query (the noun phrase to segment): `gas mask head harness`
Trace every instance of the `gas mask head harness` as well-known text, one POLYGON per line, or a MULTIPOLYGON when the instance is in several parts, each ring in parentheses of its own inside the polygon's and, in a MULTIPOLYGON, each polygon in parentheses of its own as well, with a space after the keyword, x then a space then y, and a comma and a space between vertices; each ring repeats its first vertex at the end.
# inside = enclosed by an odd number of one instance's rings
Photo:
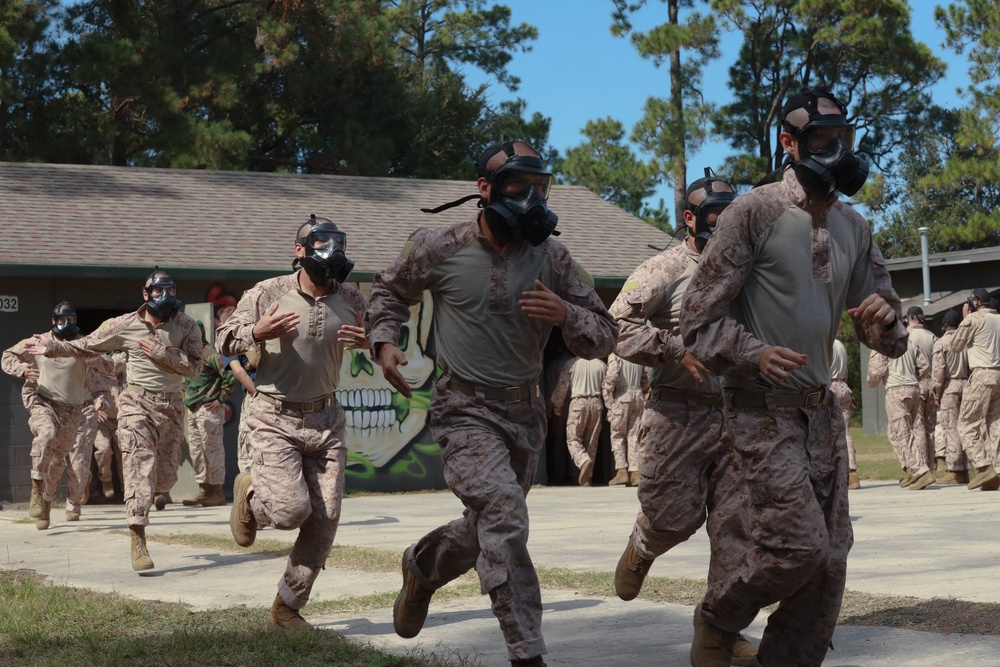
POLYGON ((305 257, 298 259, 297 264, 304 270, 311 281, 316 285, 325 285, 333 282, 344 283, 356 263, 346 257, 346 234, 342 231, 329 219, 319 218, 312 214, 308 223, 310 231, 304 236, 298 236, 306 227, 302 226, 297 234, 296 242, 304 247, 305 257))
POLYGON ((183 305, 176 297, 176 285, 170 276, 156 267, 147 279, 144 289, 147 298, 146 305, 147 311, 157 319, 161 321, 167 321, 171 319, 182 309, 183 305))
POLYGON ((74 307, 67 301, 63 301, 56 305, 53 311, 52 316, 53 326, 51 331, 54 337, 60 340, 72 340, 79 336, 81 332, 77 324, 77 314, 74 307))
POLYGON ((695 226, 693 231, 688 227, 689 233, 693 235, 696 248, 700 253, 704 248, 708 239, 715 230, 715 224, 709 224, 709 216, 714 213, 719 214, 735 200, 736 194, 727 182, 717 177, 710 167, 705 167, 705 176, 692 182, 686 190, 686 209, 695 216, 695 226), (705 196, 698 204, 692 203, 691 198, 702 191, 705 196))
POLYGON ((490 193, 488 201, 479 195, 471 195, 433 209, 420 209, 424 212, 436 213, 477 198, 490 232, 502 243, 527 242, 536 247, 550 236, 561 234, 556 229, 558 215, 547 207, 547 201, 551 185, 552 175, 545 167, 540 157, 526 143, 512 140, 505 135, 502 141, 492 145, 483 152, 476 163, 477 175, 490 183, 490 193), (500 165, 490 170, 488 165, 500 152, 506 157, 500 165), (532 154, 528 155, 517 154, 516 145, 526 146, 532 154))
POLYGON ((782 110, 783 128, 798 141, 799 160, 793 163, 793 169, 804 189, 809 193, 824 196, 836 189, 848 197, 856 194, 865 182, 869 172, 869 162, 854 152, 855 126, 847 122, 847 108, 828 91, 819 87, 803 91, 787 100, 782 110), (801 128, 789 120, 789 115, 800 109, 809 115, 807 121, 801 128), (828 100, 840 113, 822 113, 819 109, 821 99, 828 100))

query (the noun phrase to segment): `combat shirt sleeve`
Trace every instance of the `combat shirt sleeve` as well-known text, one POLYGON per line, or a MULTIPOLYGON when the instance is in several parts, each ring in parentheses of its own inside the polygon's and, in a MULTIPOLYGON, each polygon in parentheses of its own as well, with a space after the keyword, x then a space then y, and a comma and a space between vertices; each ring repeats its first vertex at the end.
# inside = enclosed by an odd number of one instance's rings
POLYGON ((752 270, 754 249, 757 239, 752 232, 753 207, 747 204, 752 198, 749 193, 738 199, 721 214, 716 231, 709 240, 683 298, 680 319, 681 334, 685 346, 691 354, 717 375, 731 374, 750 379, 756 378, 759 372, 759 361, 767 346, 751 334, 729 315, 730 305, 737 297, 752 270))
POLYGON ((147 355, 158 365, 166 370, 182 376, 191 377, 199 375, 204 367, 201 352, 203 346, 200 332, 194 320, 187 316, 178 315, 175 322, 177 326, 185 326, 185 337, 181 348, 165 345, 159 340, 154 341, 154 347, 147 355))
POLYGON ((436 263, 431 230, 421 228, 413 232, 405 244, 399 256, 387 267, 375 275, 370 292, 370 297, 364 316, 365 331, 372 347, 371 351, 373 360, 379 362, 378 348, 383 342, 397 346, 401 327, 410 317, 410 307, 420 302, 428 280, 428 273, 436 263))
POLYGON ((903 323, 900 300, 891 284, 891 280, 882 255, 872 239, 869 224, 848 206, 844 205, 844 210, 851 216, 866 235, 869 246, 867 256, 867 266, 860 266, 852 274, 845 306, 849 309, 856 307, 870 294, 859 288, 863 285, 868 285, 869 277, 873 286, 873 293, 882 297, 893 309, 896 315, 895 322, 887 328, 875 322, 863 328, 858 318, 852 318, 855 331, 863 344, 886 355, 890 358, 898 358, 906 352, 909 333, 903 323))
POLYGON ((23 379, 26 370, 34 365, 33 357, 25 352, 24 347, 29 339, 25 339, 4 351, 0 360, 0 368, 9 375, 23 379))
POLYGON ((974 312, 962 320, 957 329, 951 343, 951 348, 953 352, 960 352, 966 349, 972 342, 974 338, 974 333, 973 320, 976 314, 974 312))
POLYGON ((935 397, 940 399, 943 393, 945 385, 948 379, 947 374, 947 368, 946 353, 949 341, 945 336, 934 342, 932 357, 932 369, 931 373, 932 385, 932 390, 935 397))
POLYGON ((610 407, 613 403, 618 389, 618 381, 620 372, 621 360, 617 355, 611 355, 602 384, 602 392, 605 405, 610 407))
POLYGON ((573 365, 574 367, 575 357, 563 356, 556 362, 552 371, 555 377, 551 384, 551 389, 549 392, 549 399, 552 412, 557 415, 561 415, 564 406, 571 387, 573 365))
POLYGON ((614 352, 619 331, 618 326, 601 301, 594 288, 594 281, 588 272, 572 258, 568 250, 560 243, 552 242, 553 256, 558 274, 563 276, 557 292, 566 303, 566 319, 562 327, 563 339, 571 353, 585 359, 593 359, 606 356, 614 352))
POLYGON ((686 353, 681 336, 670 331, 653 327, 647 324, 651 314, 664 307, 669 308, 665 288, 677 279, 686 267, 682 264, 665 263, 658 258, 652 258, 635 270, 626 282, 611 308, 610 312, 619 326, 619 331, 616 354, 625 359, 644 366, 662 366, 672 363, 679 363, 686 353))
POLYGON ((888 357, 876 351, 872 351, 868 364, 867 377, 867 382, 869 387, 874 388, 887 377, 888 371, 888 357))
POLYGON ((69 341, 62 341, 52 338, 45 356, 52 357, 66 357, 87 358, 109 351, 121 350, 124 343, 121 333, 138 317, 138 313, 129 313, 118 317, 112 318, 103 322, 97 330, 86 336, 69 341))
POLYGON ((915 346, 915 360, 916 372, 918 380, 927 376, 930 370, 930 359, 928 359, 919 346, 915 346))
POLYGON ((113 362, 105 355, 99 355, 87 360, 87 371, 85 383, 86 387, 91 393, 96 405, 102 408, 110 402, 109 389, 106 378, 109 373, 113 370, 113 362))

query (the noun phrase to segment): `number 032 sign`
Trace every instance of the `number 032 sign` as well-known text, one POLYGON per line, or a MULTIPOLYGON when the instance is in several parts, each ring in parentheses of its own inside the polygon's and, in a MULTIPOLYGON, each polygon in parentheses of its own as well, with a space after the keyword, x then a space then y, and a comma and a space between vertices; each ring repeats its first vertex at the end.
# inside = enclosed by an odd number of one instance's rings
POLYGON ((0 312, 18 312, 18 297, 16 296, 0 295, 0 312))

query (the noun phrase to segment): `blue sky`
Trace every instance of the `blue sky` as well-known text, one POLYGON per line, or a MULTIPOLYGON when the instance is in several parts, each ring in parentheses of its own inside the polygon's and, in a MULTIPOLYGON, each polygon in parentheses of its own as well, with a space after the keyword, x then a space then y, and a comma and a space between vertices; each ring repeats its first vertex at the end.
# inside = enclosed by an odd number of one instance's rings
MULTIPOLYGON (((517 54, 509 67, 510 72, 521 78, 521 87, 515 94, 498 84, 491 85, 489 93, 492 102, 521 97, 528 101, 528 113, 539 112, 551 118, 550 143, 562 153, 583 141, 581 131, 587 121, 610 116, 623 122, 628 133, 641 116, 644 103, 649 96, 667 96, 669 83, 667 71, 638 56, 628 39, 614 38, 610 32, 612 0, 495 0, 512 8, 512 23, 526 22, 539 28, 539 36, 529 53, 517 54)), ((955 89, 968 83, 965 59, 943 47, 944 35, 933 20, 934 6, 947 3, 919 0, 912 3, 912 28, 916 38, 929 45, 937 55, 948 63, 946 78, 934 88, 934 95, 942 100, 955 100, 955 89)), ((704 77, 706 98, 720 104, 728 101, 727 69, 734 60, 740 41, 737 35, 723 36, 723 56, 707 70, 704 77)), ((709 144, 688 160, 689 177, 697 177, 705 166, 717 167, 731 151, 726 144, 709 144)), ((667 20, 666 4, 658 0, 650 0, 633 21, 637 30, 645 30, 667 20)), ((474 85, 486 79, 478 72, 466 71, 470 83, 474 85)), ((654 200, 670 194, 670 187, 662 185, 654 200)))

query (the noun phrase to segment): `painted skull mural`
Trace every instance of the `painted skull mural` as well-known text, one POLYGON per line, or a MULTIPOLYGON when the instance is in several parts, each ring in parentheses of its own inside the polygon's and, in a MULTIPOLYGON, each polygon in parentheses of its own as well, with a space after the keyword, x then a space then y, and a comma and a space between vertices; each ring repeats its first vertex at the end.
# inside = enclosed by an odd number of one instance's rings
POLYGON ((420 454, 437 456, 439 449, 425 424, 433 383, 438 375, 434 358, 428 355, 433 305, 429 294, 425 293, 423 301, 411 307, 410 319, 401 327, 399 345, 409 364, 399 367, 413 393, 409 400, 397 392, 386 380, 371 359, 369 351, 353 350, 346 353, 336 398, 345 410, 348 457, 348 476, 356 479, 375 476, 375 471, 391 463, 388 473, 423 478, 428 472, 420 454))

